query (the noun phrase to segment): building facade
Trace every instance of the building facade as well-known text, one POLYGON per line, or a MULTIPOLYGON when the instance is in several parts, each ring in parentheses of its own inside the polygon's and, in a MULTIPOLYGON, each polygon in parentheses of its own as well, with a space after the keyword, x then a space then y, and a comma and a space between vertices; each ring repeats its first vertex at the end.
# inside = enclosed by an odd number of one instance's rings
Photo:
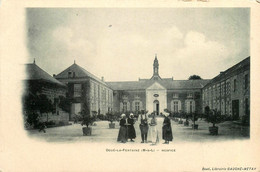
MULTIPOLYGON (((41 122, 52 121, 58 124, 58 123, 62 122, 64 123, 68 123, 69 119, 69 114, 61 109, 58 105, 60 97, 66 97, 67 87, 63 84, 54 78, 38 66, 34 63, 30 64, 26 64, 25 68, 27 73, 26 77, 24 80, 24 85, 25 89, 23 97, 25 98, 28 97, 33 98, 31 97, 42 96, 46 96, 47 100, 50 100, 52 105, 53 110, 52 112, 44 113, 41 114, 39 120, 41 122)), ((28 112, 24 112, 25 114, 28 112)))
POLYGON ((83 105, 86 104, 89 108, 89 113, 105 114, 108 112, 112 111, 113 105, 113 90, 107 86, 107 84, 102 80, 98 78, 86 70, 75 63, 57 75, 54 76, 55 78, 64 84, 68 86, 68 92, 67 96, 71 101, 71 105, 70 120, 72 120, 75 115, 78 115, 82 110, 83 105))
POLYGON ((237 64, 228 69, 212 79, 209 83, 204 86, 202 90, 202 95, 203 107, 207 106, 211 109, 216 109, 221 112, 222 115, 226 115, 230 116, 234 119, 240 119, 244 115, 250 115, 250 56, 237 64))
POLYGON ((142 110, 146 110, 150 113, 154 112, 158 115, 164 112, 165 108, 173 112, 184 112, 188 113, 193 112, 202 113, 202 90, 203 86, 207 84, 210 80, 175 80, 172 78, 161 78, 159 74, 159 62, 156 56, 153 65, 153 76, 149 79, 139 79, 139 81, 121 82, 107 82, 108 86, 112 89, 114 93, 113 100, 113 107, 114 111, 123 112, 136 112, 142 110))
POLYGON ((105 82, 87 71, 75 63, 54 77, 67 86, 67 96, 71 101, 70 119, 72 119, 75 114, 79 114, 82 110, 83 103, 86 103, 90 108, 90 113, 96 113, 105 115, 108 112, 138 112, 145 109, 149 113, 155 112, 158 115, 167 109, 173 112, 184 112, 189 113, 193 112, 200 113, 204 113, 204 110, 207 106, 211 109, 216 109, 224 115, 229 115, 236 119, 240 118, 244 115, 249 115, 250 111, 250 59, 249 57, 218 75, 210 80, 205 79, 193 80, 175 80, 172 78, 162 78, 159 74, 159 63, 156 55, 155 57, 153 67, 153 75, 147 79, 139 79, 138 81, 116 82, 105 82))

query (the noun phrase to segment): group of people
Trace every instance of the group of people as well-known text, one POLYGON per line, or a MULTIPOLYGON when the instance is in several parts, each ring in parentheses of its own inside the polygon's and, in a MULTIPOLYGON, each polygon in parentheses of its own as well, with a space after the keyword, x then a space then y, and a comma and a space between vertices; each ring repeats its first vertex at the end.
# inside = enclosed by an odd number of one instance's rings
MULTIPOLYGON (((157 127, 157 121, 156 117, 154 113, 151 114, 151 117, 148 118, 148 115, 144 112, 146 111, 141 111, 141 114, 139 114, 138 119, 139 127, 140 127, 142 143, 148 143, 147 138, 149 132, 150 134, 152 145, 157 145, 155 144, 159 143, 159 139, 157 127)), ((132 143, 136 137, 136 132, 134 126, 135 122, 134 115, 131 113, 127 118, 125 114, 121 114, 121 119, 119 123, 120 127, 118 136, 117 141, 122 143, 126 143, 129 138, 132 143)), ((162 139, 165 140, 164 144, 168 144, 170 143, 168 142, 173 140, 171 124, 171 120, 168 118, 169 114, 168 113, 164 114, 165 117, 163 122, 162 131, 162 139)))

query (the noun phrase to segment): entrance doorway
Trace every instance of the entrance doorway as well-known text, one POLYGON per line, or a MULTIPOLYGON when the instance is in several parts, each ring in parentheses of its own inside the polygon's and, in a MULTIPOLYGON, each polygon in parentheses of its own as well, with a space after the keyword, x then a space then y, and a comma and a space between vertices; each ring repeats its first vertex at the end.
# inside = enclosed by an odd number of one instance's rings
POLYGON ((152 103, 154 104, 154 111, 156 115, 159 115, 159 111, 160 113, 159 108, 159 102, 160 101, 156 100, 152 103))
POLYGON ((239 118, 239 100, 232 100, 232 117, 235 121, 236 120, 239 118))

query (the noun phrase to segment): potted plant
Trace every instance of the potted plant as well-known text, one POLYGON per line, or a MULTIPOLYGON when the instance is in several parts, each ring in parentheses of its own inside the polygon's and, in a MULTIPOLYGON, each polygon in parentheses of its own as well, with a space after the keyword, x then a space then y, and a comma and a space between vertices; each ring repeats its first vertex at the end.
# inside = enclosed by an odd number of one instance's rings
POLYGON ((184 116, 184 113, 182 112, 180 113, 179 114, 179 119, 180 117, 178 124, 183 124, 183 120, 182 120, 184 116))
POLYGON ((106 115, 107 119, 110 123, 109 124, 109 128, 115 128, 115 124, 114 121, 116 121, 116 115, 111 112, 108 112, 106 115))
POLYGON ((177 112, 173 112, 174 120, 176 122, 180 121, 179 120, 178 117, 179 119, 179 113, 177 112))
POLYGON ((216 124, 223 122, 225 118, 224 117, 226 116, 222 115, 221 115, 220 111, 214 110, 211 111, 207 114, 205 120, 206 118, 206 121, 211 123, 214 124, 210 127, 209 128, 210 135, 218 135, 218 126, 216 126, 216 124))
POLYGON ((83 109, 80 114, 81 114, 82 120, 82 121, 81 125, 84 126, 84 125, 87 126, 82 128, 83 134, 84 136, 88 136, 92 135, 92 128, 90 127, 96 119, 96 115, 93 114, 93 115, 90 114, 88 108, 89 107, 85 104, 84 103, 83 109))
POLYGON ((194 112, 196 113, 192 113, 190 116, 191 121, 193 122, 192 127, 192 129, 197 130, 198 130, 198 124, 196 124, 196 122, 198 119, 199 118, 198 113, 194 112))
POLYGON ((184 126, 189 126, 189 120, 188 122, 189 118, 189 114, 185 113, 184 112, 184 117, 185 121, 184 122, 184 126))

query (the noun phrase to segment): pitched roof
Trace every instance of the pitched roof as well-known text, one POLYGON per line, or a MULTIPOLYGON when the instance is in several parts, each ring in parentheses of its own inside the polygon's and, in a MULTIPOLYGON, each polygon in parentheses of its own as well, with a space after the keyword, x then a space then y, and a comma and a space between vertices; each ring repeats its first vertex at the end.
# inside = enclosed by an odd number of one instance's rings
POLYGON ((65 86, 65 85, 54 78, 38 66, 34 63, 30 64, 26 64, 26 70, 27 74, 25 80, 42 80, 46 82, 53 83, 51 84, 56 84, 61 86, 65 86))
POLYGON ((97 77, 86 70, 80 66, 74 63, 75 64, 73 64, 69 67, 60 73, 55 76, 56 79, 67 79, 68 77, 68 72, 75 72, 75 78, 82 78, 89 77, 96 80, 97 81, 106 85, 106 83, 97 77))
POLYGON ((109 86, 114 90, 139 90, 146 89, 150 86, 155 82, 157 82, 159 83, 167 89, 187 89, 202 88, 210 81, 208 80, 167 80, 156 80, 158 81, 150 80, 141 81, 135 81, 117 82, 106 82, 108 86, 109 86))
POLYGON ((204 86, 207 86, 213 83, 220 81, 226 76, 231 76, 234 72, 247 66, 250 66, 250 56, 246 58, 233 66, 222 72, 220 72, 220 74, 215 77, 209 82, 204 86))

